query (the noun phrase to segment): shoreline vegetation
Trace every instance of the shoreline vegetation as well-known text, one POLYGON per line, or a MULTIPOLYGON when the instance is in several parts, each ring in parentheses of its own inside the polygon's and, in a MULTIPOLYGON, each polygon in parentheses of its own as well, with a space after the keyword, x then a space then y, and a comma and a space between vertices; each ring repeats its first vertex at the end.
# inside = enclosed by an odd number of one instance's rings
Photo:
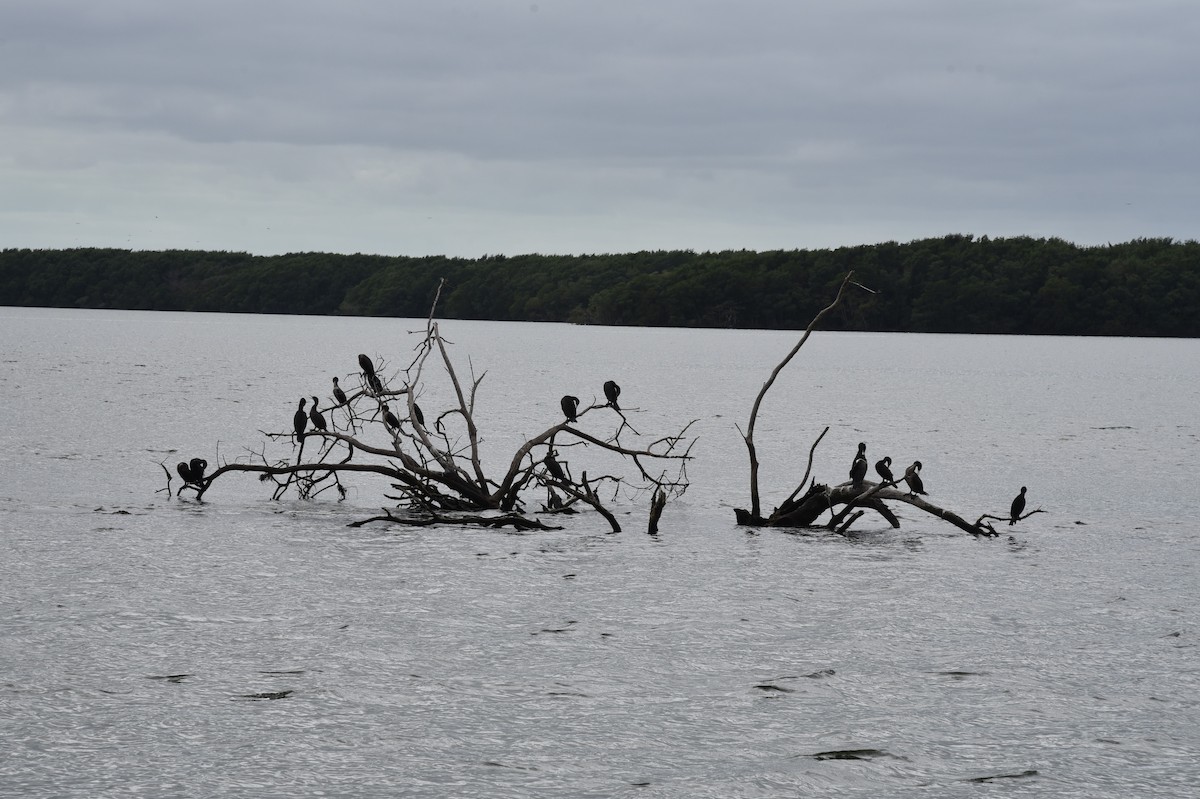
POLYGON ((829 249, 701 252, 686 250, 587 255, 529 255, 464 258, 299 253, 271 256, 222 251, 138 251, 94 248, 0 250, 0 305, 19 306, 424 318, 441 279, 446 280, 437 315, 443 319, 571 322, 576 324, 774 329, 803 329, 848 272, 879 293, 847 304, 826 320, 823 329, 858 331, 1200 337, 1200 242, 1158 238, 1084 247, 1055 238, 992 238, 963 235, 829 249))

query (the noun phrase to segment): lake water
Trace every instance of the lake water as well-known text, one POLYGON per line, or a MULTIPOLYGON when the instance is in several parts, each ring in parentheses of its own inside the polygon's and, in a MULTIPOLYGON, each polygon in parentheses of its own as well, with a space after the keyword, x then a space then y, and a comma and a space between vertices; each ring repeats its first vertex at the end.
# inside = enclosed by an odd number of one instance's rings
MULTIPOLYGON (((747 457, 738 433, 759 387, 799 335, 787 332, 634 329, 443 321, 461 370, 484 374, 477 407, 489 472, 499 472, 521 440, 557 422, 559 396, 598 397, 604 379, 618 380, 634 426, 657 437, 696 419, 690 490, 666 508, 657 538, 645 534, 646 497, 618 498, 619 535, 593 512, 556 520, 566 529, 537 533, 451 528, 347 527, 386 504, 381 483, 352 478, 348 501, 274 501, 252 474, 223 477, 201 503, 166 498, 160 461, 237 459, 262 446, 262 431, 287 430, 299 396, 328 396, 331 375, 352 375, 359 351, 388 357, 392 369, 408 363, 421 321, 0 308, 0 368, 6 419, 0 433, 0 788, 2 797, 577 797, 1184 796, 1200 781, 1199 541, 1193 466, 1200 452, 1200 341, 816 333, 769 393, 758 426, 765 511, 782 500, 802 475, 810 442, 829 424, 813 468, 820 481, 842 481, 858 441, 902 464, 920 458, 930 499, 967 517, 1004 512, 1022 484, 1039 513, 995 539, 977 539, 904 505, 898 531, 869 514, 848 535, 737 528, 731 508, 748 506, 747 457)), ((445 403, 445 388, 430 366, 420 400, 427 413, 445 403)), ((583 429, 609 433, 612 414, 588 414, 583 429)), ((571 451, 575 471, 602 456, 571 451)))

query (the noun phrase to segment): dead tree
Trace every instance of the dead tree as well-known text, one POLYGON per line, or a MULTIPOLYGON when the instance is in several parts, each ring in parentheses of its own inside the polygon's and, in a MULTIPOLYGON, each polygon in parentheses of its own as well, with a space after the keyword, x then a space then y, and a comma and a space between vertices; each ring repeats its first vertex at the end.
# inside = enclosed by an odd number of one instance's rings
MULTIPOLYGON (((384 364, 361 354, 362 385, 337 404, 323 408, 331 426, 302 433, 263 431, 264 444, 236 460, 221 462, 211 474, 185 483, 175 494, 191 491, 201 500, 217 482, 234 473, 252 473, 274 486, 272 496, 277 499, 290 494, 306 500, 332 489, 345 498, 343 478, 359 472, 387 477, 396 493, 384 495, 398 505, 360 523, 379 521, 407 524, 508 525, 523 529, 549 529, 528 517, 534 494, 544 491, 547 497, 566 496, 547 512, 585 504, 603 515, 615 533, 621 527, 600 496, 600 486, 611 487, 614 498, 622 492, 677 498, 688 488, 687 465, 694 440, 687 437, 688 423, 677 433, 647 441, 629 426, 623 413, 610 402, 577 409, 575 420, 562 419, 521 443, 500 476, 489 476, 482 459, 475 401, 485 374, 462 381, 432 311, 409 366, 387 379, 384 364), (453 398, 451 406, 427 420, 417 401, 418 390, 424 386, 431 357, 436 362, 453 398), (625 464, 622 473, 589 477, 585 470, 577 480, 560 468, 551 468, 557 449, 570 447, 578 463, 587 457, 601 463, 625 464), (580 428, 581 417, 614 413, 614 427, 604 435, 580 428), (295 440, 298 453, 268 454, 268 449, 295 440), (405 406, 404 419, 394 413, 392 402, 405 406)), ((164 466, 170 491, 171 472, 164 466)))
POLYGON ((853 272, 849 272, 843 280, 833 301, 815 316, 796 345, 773 370, 754 401, 745 432, 739 428, 748 449, 750 482, 750 509, 734 508, 738 525, 764 527, 812 527, 823 514, 828 513, 830 518, 821 526, 842 534, 868 510, 878 513, 894 528, 900 528, 900 520, 888 506, 887 502, 905 503, 938 517, 966 532, 978 536, 996 536, 999 532, 986 520, 1015 521, 1043 512, 1040 508, 1013 519, 984 513, 972 524, 956 513, 930 503, 919 494, 895 488, 904 479, 875 482, 866 480, 852 481, 831 485, 809 482, 815 450, 830 428, 825 427, 810 447, 805 473, 794 491, 768 516, 762 516, 759 489, 759 464, 754 439, 754 431, 763 400, 778 376, 799 351, 822 320, 841 303, 848 287, 853 287, 872 293, 876 293, 853 281, 853 272))

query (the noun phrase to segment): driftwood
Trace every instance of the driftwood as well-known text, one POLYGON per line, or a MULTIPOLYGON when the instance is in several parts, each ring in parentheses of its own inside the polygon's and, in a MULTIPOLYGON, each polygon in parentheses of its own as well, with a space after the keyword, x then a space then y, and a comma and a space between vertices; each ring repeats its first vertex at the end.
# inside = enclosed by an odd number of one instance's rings
MULTIPOLYGON (((602 485, 622 486, 626 491, 653 493, 656 498, 681 497, 688 487, 686 466, 694 440, 687 437, 688 423, 678 433, 629 444, 621 437, 638 435, 614 401, 583 407, 572 406, 573 413, 521 443, 500 476, 490 477, 482 460, 475 410, 477 393, 485 375, 462 381, 432 311, 408 368, 388 378, 384 361, 359 355, 361 386, 350 393, 336 384, 335 403, 316 412, 327 426, 307 429, 298 411, 292 432, 262 432, 264 444, 235 461, 218 462, 218 468, 203 477, 186 482, 175 493, 191 492, 201 500, 216 482, 233 473, 252 473, 272 485, 275 500, 289 494, 308 500, 330 489, 345 498, 344 476, 359 472, 387 477, 397 494, 388 496, 404 511, 365 519, 360 523, 505 525, 523 529, 550 529, 528 518, 526 508, 532 492, 541 489, 558 498, 558 506, 587 505, 602 515, 616 533, 621 527, 596 490, 602 485), (632 475, 607 474, 590 480, 585 471, 577 481, 555 461, 556 447, 571 448, 575 453, 604 452, 631 466, 632 475), (453 405, 427 420, 416 399, 424 384, 430 357, 437 363, 454 399, 453 405), (615 413, 615 429, 605 436, 580 429, 584 415, 615 413), (269 456, 268 445, 293 444, 295 455, 269 456), (392 409, 396 400, 406 408, 402 419, 392 409), (671 463, 674 475, 658 467, 671 463)), ((171 489, 171 473, 164 463, 168 493, 171 489)), ((621 390, 614 384, 605 387, 606 396, 621 390)))
POLYGON ((904 478, 874 482, 862 479, 862 470, 855 475, 858 482, 847 481, 832 486, 809 481, 815 450, 829 430, 828 426, 817 436, 809 450, 806 470, 795 490, 768 516, 762 516, 759 491, 759 464, 754 438, 755 427, 764 398, 780 373, 800 350, 823 318, 840 304, 848 286, 875 293, 853 281, 853 272, 849 272, 843 280, 833 301, 815 316, 798 342, 773 370, 754 400, 746 430, 741 432, 749 455, 750 509, 734 508, 738 525, 761 527, 813 527, 824 513, 830 517, 823 527, 843 535, 868 510, 878 513, 894 528, 900 528, 900 520, 888 506, 887 502, 901 502, 935 516, 972 535, 993 537, 1000 533, 987 520, 1015 523, 1035 513, 1045 512, 1039 509, 1015 517, 982 514, 973 524, 956 513, 929 502, 923 494, 901 490, 896 487, 904 478))

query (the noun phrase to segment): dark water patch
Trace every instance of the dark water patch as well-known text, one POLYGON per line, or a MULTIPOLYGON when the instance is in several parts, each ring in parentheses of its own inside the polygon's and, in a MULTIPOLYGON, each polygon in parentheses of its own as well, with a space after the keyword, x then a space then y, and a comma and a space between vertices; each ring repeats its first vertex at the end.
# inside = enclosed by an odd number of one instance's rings
POLYGON ((1095 426, 1088 428, 1094 430, 1131 430, 1135 429, 1131 426, 1125 425, 1115 425, 1111 426, 1095 426))
POLYGON ((905 759, 883 750, 872 748, 862 748, 860 749, 832 750, 815 753, 807 756, 819 761, 830 760, 870 760, 882 758, 905 759))
POLYGON ((558 628, 542 628, 541 630, 531 633, 531 635, 538 635, 544 633, 563 633, 573 631, 573 627, 577 622, 573 620, 565 621, 565 626, 558 628))
POLYGON ((132 515, 131 512, 123 509, 109 510, 101 506, 94 509, 93 512, 98 513, 104 513, 110 515, 132 515))
POLYGON ((180 674, 166 675, 152 675, 147 677, 147 679, 158 680, 164 681, 176 684, 182 683, 186 679, 192 677, 193 675, 185 673, 180 674))
POLYGON ((758 690, 771 693, 794 693, 795 689, 785 687, 773 684, 773 683, 756 684, 752 687, 758 690))
POLYGON ((1018 773, 993 775, 966 779, 965 782, 974 783, 987 783, 999 780, 1012 779, 1020 779, 1038 776, 1039 772, 1035 769, 1028 769, 1018 773))
POLYGON ((939 676, 946 676, 956 680, 962 680, 968 677, 981 676, 987 676, 989 672, 975 672, 959 670, 948 670, 944 671, 931 672, 939 676))
POLYGON ((276 700, 285 699, 295 691, 291 690, 284 690, 275 692, 266 692, 238 695, 234 698, 249 700, 276 700))
POLYGON ((508 769, 520 771, 535 772, 540 770, 537 767, 533 766, 521 766, 508 764, 497 761, 483 761, 482 765, 487 767, 508 769))
POLYGON ((822 669, 803 675, 805 678, 812 679, 820 679, 836 675, 835 669, 825 668, 827 669, 822 669))
POLYGON ((305 669, 297 669, 295 670, 269 670, 259 671, 260 674, 268 676, 291 676, 305 674, 305 669))
POLYGON ((589 698, 589 694, 575 690, 548 690, 546 693, 547 696, 558 698, 589 698))

